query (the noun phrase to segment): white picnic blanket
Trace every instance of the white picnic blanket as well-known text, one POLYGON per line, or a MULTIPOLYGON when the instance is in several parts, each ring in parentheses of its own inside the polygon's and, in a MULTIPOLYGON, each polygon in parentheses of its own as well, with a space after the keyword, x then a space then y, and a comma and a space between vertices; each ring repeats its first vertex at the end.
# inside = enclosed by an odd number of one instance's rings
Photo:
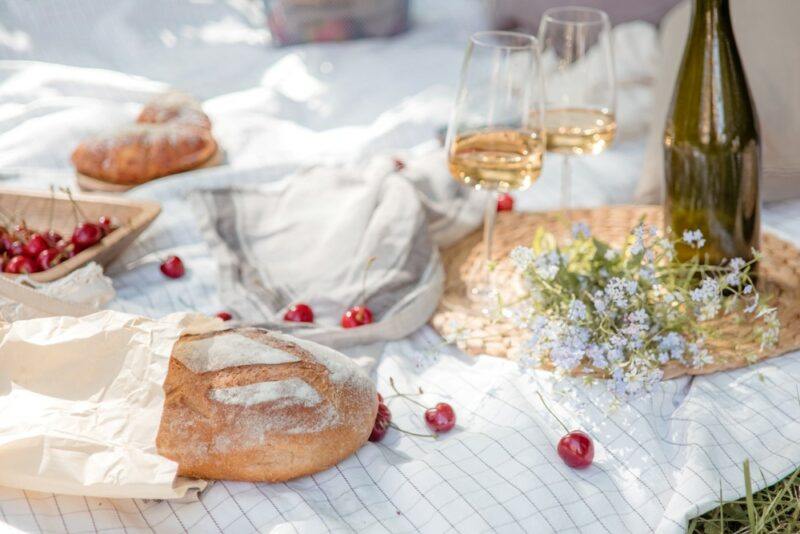
MULTIPOLYGON (((428 326, 408 337, 382 346, 350 349, 349 354, 379 356, 375 372, 381 392, 388 393, 390 376, 405 391, 424 388, 428 405, 444 399, 455 406, 459 428, 435 441, 391 431, 381 444, 370 444, 331 470, 283 484, 216 483, 196 502, 185 503, 70 497, 0 488, 0 525, 28 532, 487 532, 684 532, 688 519, 714 506, 720 500, 743 496, 742 460, 750 458, 757 487, 779 481, 800 463, 799 381, 800 356, 794 354, 736 371, 664 382, 649 396, 608 415, 602 390, 578 386, 557 395, 548 374, 522 375, 512 362, 486 357, 471 359, 446 346, 428 326), (560 427, 536 400, 540 389, 562 419, 596 438, 596 463, 584 472, 563 466, 554 450, 560 427)), ((223 3, 182 0, 8 1, 0 5, 0 185, 40 186, 71 183, 68 156, 78 138, 98 127, 131 119, 140 103, 164 88, 163 81, 203 97, 227 156, 226 166, 159 181, 131 194, 161 200, 164 214, 110 270, 117 293, 114 309, 157 316, 176 311, 219 312, 215 265, 186 202, 186 194, 195 188, 253 184, 276 180, 304 165, 399 155, 414 165, 415 154, 432 150, 434 130, 447 121, 466 36, 482 25, 480 3, 455 0, 417 4, 414 31, 397 39, 270 49, 256 2, 241 0, 223 3), (166 282, 156 267, 160 258, 169 253, 181 255, 189 269, 185 278, 166 282)), ((621 139, 609 153, 575 161, 575 204, 590 205, 630 201, 640 171, 652 79, 658 59, 654 29, 642 23, 619 28, 615 35, 620 90, 621 139)), ((559 165, 551 158, 539 183, 517 198, 520 209, 545 209, 557 205, 559 165)), ((768 207, 764 221, 800 243, 800 202, 768 207)), ((396 423, 410 431, 424 431, 419 407, 394 398, 390 404, 396 423)))

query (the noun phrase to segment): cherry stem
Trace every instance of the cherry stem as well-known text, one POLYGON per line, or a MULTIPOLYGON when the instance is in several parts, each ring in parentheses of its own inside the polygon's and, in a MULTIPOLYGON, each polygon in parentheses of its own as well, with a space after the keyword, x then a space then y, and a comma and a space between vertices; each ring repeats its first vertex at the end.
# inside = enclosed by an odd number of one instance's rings
POLYGON ((414 436, 426 438, 437 439, 439 435, 435 434, 424 434, 412 432, 401 428, 393 423, 389 423, 389 426, 401 432, 414 436))
POLYGON ((562 421, 551 409, 548 405, 544 398, 539 391, 536 392, 545 408, 561 425, 564 429, 567 434, 571 431, 567 427, 562 421))
POLYGON ((404 398, 409 401, 416 404, 426 410, 430 408, 413 399, 408 395, 400 392, 397 388, 394 381, 393 377, 390 377, 389 381, 391 387, 394 391, 397 396, 404 398))
POLYGON ((419 396, 423 394, 421 393, 416 393, 414 394, 398 394, 388 395, 384 396, 384 399, 390 399, 400 397, 406 397, 419 396))
POLYGON ((78 216, 82 217, 84 221, 88 222, 89 220, 87 216, 83 212, 80 208, 78 204, 74 199, 71 190, 68 188, 62 188, 62 191, 67 194, 72 205, 74 213, 76 220, 76 225, 79 221, 78 216))

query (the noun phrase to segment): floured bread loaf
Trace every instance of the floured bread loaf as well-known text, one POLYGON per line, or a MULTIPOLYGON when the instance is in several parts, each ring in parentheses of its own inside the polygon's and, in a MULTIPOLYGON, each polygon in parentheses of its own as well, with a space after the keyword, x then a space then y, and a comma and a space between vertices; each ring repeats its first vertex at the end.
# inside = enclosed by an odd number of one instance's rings
POLYGON ((374 383, 354 362, 337 352, 312 342, 254 328, 242 328, 207 334, 182 337, 174 346, 164 387, 166 398, 157 440, 158 453, 179 463, 178 475, 201 478, 276 482, 310 474, 333 466, 361 447, 368 438, 376 417, 377 399, 374 383))
POLYGON ((134 124, 114 132, 101 134, 83 140, 74 151, 71 158, 80 178, 99 181, 120 186, 131 186, 141 184, 163 176, 187 171, 209 165, 218 154, 218 147, 211 131, 211 122, 195 98, 181 93, 168 93, 157 97, 146 105, 134 124))

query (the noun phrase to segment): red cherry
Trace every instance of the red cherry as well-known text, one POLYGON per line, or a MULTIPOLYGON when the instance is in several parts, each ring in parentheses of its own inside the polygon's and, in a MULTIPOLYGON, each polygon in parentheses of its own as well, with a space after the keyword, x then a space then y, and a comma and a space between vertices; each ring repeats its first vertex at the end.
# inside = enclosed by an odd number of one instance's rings
POLYGON ((223 311, 216 313, 216 317, 217 317, 224 321, 228 321, 232 319, 232 315, 229 312, 223 311))
POLYGON ((592 463, 594 455, 594 446, 591 438, 585 432, 578 430, 573 430, 561 438, 558 443, 557 450, 558 454, 567 465, 573 468, 580 469, 586 468, 592 463))
POLYGON ((425 421, 429 428, 435 432, 440 433, 446 432, 450 430, 454 427, 456 421, 456 417, 452 406, 447 403, 438 403, 433 407, 425 411, 424 416, 425 421))
POLYGON ((513 210, 514 200, 512 196, 508 193, 500 193, 497 198, 497 211, 500 212, 505 211, 509 211, 513 210))
POLYGON ((25 255, 33 259, 35 259, 43 252, 49 248, 49 245, 44 237, 38 233, 33 233, 23 247, 25 255))
POLYGON ((37 256, 36 261, 39 270, 47 270, 64 261, 65 257, 65 253, 57 248, 52 247, 43 251, 37 256))
POLYGON ((301 303, 291 305, 284 316, 284 320, 294 322, 307 322, 309 323, 314 321, 314 317, 312 309, 308 305, 301 303))
POLYGON ((387 433, 391 420, 391 413, 388 407, 381 400, 378 405, 378 409, 375 422, 373 428, 369 437, 369 441, 377 442, 382 440, 387 433))
POLYGON ((25 251, 24 244, 18 240, 9 242, 6 246, 6 248, 10 256, 19 256, 24 255, 25 251))
POLYGON ((61 242, 63 238, 60 234, 53 230, 49 230, 43 234, 44 239, 45 239, 50 247, 55 247, 61 242))
POLYGON ((79 252, 88 248, 98 243, 102 239, 103 235, 100 226, 89 222, 83 222, 77 226, 74 230, 70 241, 75 245, 75 249, 79 252))
POLYGON ((99 217, 98 221, 98 225, 101 229, 104 235, 108 235, 110 233, 115 229, 115 225, 110 217, 104 215, 104 216, 99 217))
POLYGON ((26 274, 33 273, 38 271, 37 266, 31 258, 22 255, 18 255, 11 258, 5 265, 3 269, 5 273, 22 274, 26 274))
POLYGON ((161 272, 166 276, 175 279, 182 277, 185 273, 185 269, 182 260, 177 256, 172 255, 168 257, 160 266, 161 272))
POLYGON ((345 312, 341 320, 341 326, 344 328, 351 328, 373 323, 373 318, 371 310, 365 306, 353 306, 345 312))

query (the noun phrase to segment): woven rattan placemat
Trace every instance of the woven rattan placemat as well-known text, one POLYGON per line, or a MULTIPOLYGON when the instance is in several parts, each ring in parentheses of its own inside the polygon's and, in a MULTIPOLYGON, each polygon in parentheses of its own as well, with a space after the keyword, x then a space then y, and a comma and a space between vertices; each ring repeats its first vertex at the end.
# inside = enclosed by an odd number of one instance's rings
MULTIPOLYGON (((759 267, 761 291, 771 295, 770 304, 778 307, 782 327, 778 344, 774 349, 760 353, 756 345, 737 336, 738 327, 732 322, 719 324, 724 335, 708 345, 716 361, 700 369, 692 369, 675 364, 665 369, 665 379, 688 374, 707 374, 726 369, 738 368, 748 364, 747 355, 756 354, 759 360, 773 357, 800 348, 800 249, 768 232, 763 232, 761 246, 764 258, 759 267)), ((471 355, 486 354, 503 357, 524 338, 523 333, 502 320, 492 320, 480 311, 481 306, 467 298, 468 290, 480 276, 484 253, 480 229, 441 253, 446 275, 446 285, 443 297, 431 322, 435 329, 446 338, 455 337, 460 348, 471 355)), ((527 213, 503 212, 497 218, 493 257, 497 264, 493 272, 494 286, 504 293, 518 291, 520 279, 506 257, 516 245, 530 245, 535 231, 540 226, 555 235, 559 241, 567 238, 569 227, 562 212, 527 213)), ((662 209, 658 206, 610 206, 601 208, 571 211, 570 222, 586 222, 596 237, 618 245, 623 242, 641 217, 649 224, 662 225, 662 209)))

